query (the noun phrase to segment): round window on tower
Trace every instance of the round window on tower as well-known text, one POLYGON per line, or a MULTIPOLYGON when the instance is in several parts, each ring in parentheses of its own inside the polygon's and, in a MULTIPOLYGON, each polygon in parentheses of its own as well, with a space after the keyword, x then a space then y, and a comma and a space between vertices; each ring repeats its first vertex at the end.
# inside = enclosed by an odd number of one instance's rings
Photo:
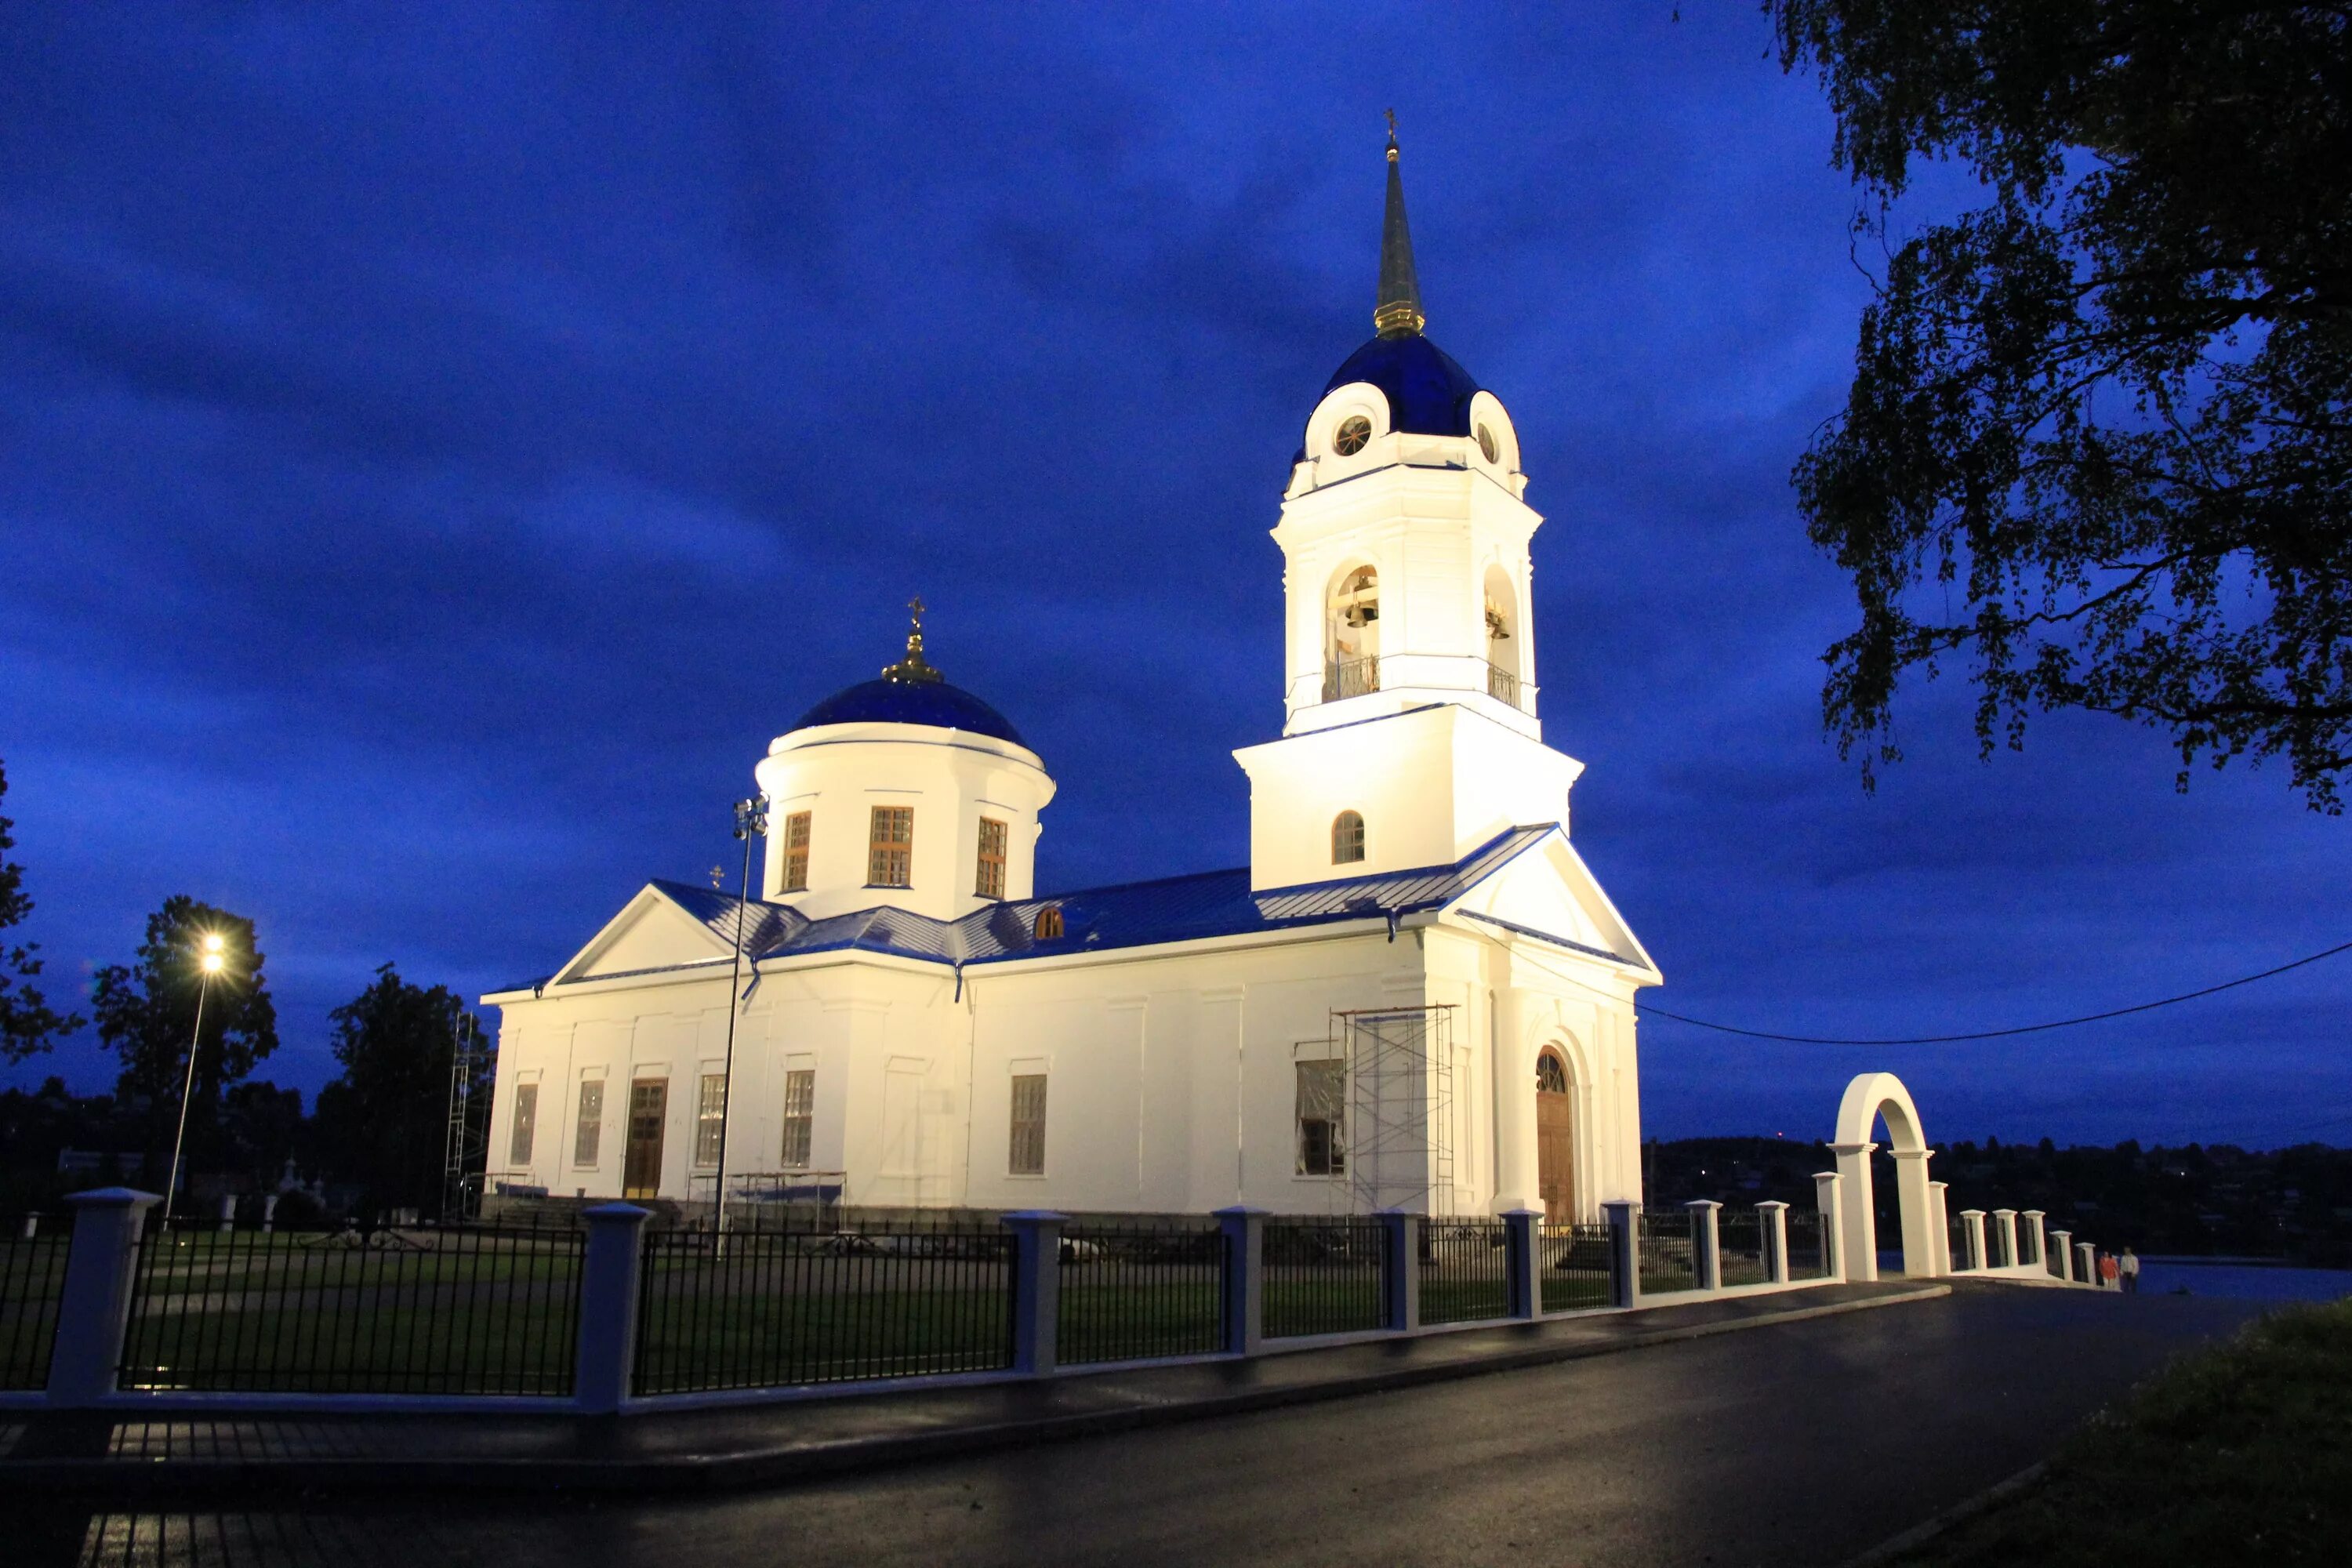
POLYGON ((1362 450, 1370 442, 1371 436, 1371 424, 1366 416, 1358 415, 1349 416, 1339 424, 1333 437, 1333 448, 1339 456, 1352 456, 1362 450))
POLYGON ((1475 436, 1478 446, 1485 458, 1490 464, 1498 462, 1498 446, 1492 431, 1486 424, 1482 423, 1476 426, 1475 436))

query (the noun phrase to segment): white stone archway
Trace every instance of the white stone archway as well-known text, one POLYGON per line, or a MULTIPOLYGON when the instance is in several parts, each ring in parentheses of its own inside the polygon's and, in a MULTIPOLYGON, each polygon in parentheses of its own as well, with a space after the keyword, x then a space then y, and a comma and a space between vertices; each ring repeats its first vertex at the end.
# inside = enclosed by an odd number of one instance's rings
POLYGON ((1871 1138, 1874 1122, 1883 1118, 1888 1131, 1888 1151, 1895 1162, 1900 1225, 1906 1277, 1931 1277, 1938 1273, 1936 1217, 1928 1174, 1929 1152, 1915 1102, 1902 1080, 1889 1072, 1858 1074, 1848 1085, 1839 1109, 1832 1151, 1838 1162, 1844 1233, 1842 1239, 1849 1280, 1875 1280, 1878 1277, 1874 1184, 1870 1155, 1878 1146, 1871 1138))

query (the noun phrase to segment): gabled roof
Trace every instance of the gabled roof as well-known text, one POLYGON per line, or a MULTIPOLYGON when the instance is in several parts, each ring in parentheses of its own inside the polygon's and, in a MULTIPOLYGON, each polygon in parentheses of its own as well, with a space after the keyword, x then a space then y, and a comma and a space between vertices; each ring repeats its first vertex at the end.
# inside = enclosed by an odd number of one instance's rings
MULTIPOLYGON (((762 961, 851 949, 960 966, 1124 949, 1371 919, 1395 920, 1444 908, 1559 829, 1554 823, 1507 829, 1458 862, 1253 891, 1246 867, 1109 886, 987 906, 951 922, 886 906, 811 921, 787 906, 754 901, 745 950, 762 961), (1062 911, 1063 935, 1040 941, 1035 935, 1036 913, 1051 906, 1062 911)), ((709 929, 718 942, 731 950, 738 901, 719 890, 658 879, 648 887, 709 929)), ((1591 950, 1625 963, 1637 961, 1591 950)))

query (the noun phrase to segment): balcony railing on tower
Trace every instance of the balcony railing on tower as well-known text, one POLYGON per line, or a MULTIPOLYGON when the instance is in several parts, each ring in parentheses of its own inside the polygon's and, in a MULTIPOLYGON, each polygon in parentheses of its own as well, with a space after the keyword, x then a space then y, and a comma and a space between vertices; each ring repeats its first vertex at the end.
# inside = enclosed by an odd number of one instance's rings
POLYGON ((1515 708, 1520 707, 1520 682, 1517 674, 1489 661, 1486 667, 1486 688, 1488 695, 1515 708))
POLYGON ((1321 700, 1328 702, 1371 693, 1381 689, 1380 661, 1377 656, 1326 662, 1321 700))

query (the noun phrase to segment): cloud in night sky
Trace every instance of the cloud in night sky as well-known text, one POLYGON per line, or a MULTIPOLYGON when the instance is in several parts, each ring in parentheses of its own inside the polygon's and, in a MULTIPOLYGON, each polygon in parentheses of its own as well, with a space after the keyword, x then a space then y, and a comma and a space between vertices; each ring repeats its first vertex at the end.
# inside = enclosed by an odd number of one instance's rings
MULTIPOLYGON (((1045 889, 1241 863, 1247 792, 1229 752, 1278 729, 1280 554, 1266 538, 1298 430, 1330 370, 1368 335, 1381 199, 1380 110, 1397 108, 1431 333, 1513 409, 1538 509, 1536 621, 1548 740, 1591 764, 1575 799, 1577 840, 1669 976, 1661 1005, 1759 1028, 1821 1034, 1943 1033, 2084 1012, 2227 978, 2349 937, 2344 824, 2305 813, 2277 773, 2200 773, 2183 796, 2163 739, 2106 720, 2038 721, 2023 754, 1978 762, 1960 687, 1914 689, 1898 710, 1909 756, 1871 796, 1820 735, 1820 652, 1851 624, 1851 591, 1803 540, 1789 464, 1842 398, 1866 282, 1847 254, 1853 192, 1826 163, 1832 126, 1812 83, 1780 73, 1751 8, 1563 7, 958 7, 954 27, 866 6, 250 6, 196 10, 16 4, 0 20, 0 752, 53 978, 127 958, 149 910, 184 891, 257 918, 287 1043, 264 1071, 311 1089, 331 1074, 324 1016, 383 962, 476 992, 547 971, 651 875, 694 879, 730 850, 728 809, 768 742, 812 702, 894 658, 906 598, 925 595, 937 662, 1013 718, 1060 781, 1039 858, 1045 889)), ((1845 1076, 1883 1065, 1907 1076, 1937 1136, 2285 1140, 2352 1135, 2351 959, 2159 1015, 1988 1045, 1861 1051, 1745 1042, 1653 1020, 1643 1030, 1646 1131, 1824 1133, 1845 1076)), ((102 1086, 112 1068, 87 1038, 16 1072, 102 1086)))

